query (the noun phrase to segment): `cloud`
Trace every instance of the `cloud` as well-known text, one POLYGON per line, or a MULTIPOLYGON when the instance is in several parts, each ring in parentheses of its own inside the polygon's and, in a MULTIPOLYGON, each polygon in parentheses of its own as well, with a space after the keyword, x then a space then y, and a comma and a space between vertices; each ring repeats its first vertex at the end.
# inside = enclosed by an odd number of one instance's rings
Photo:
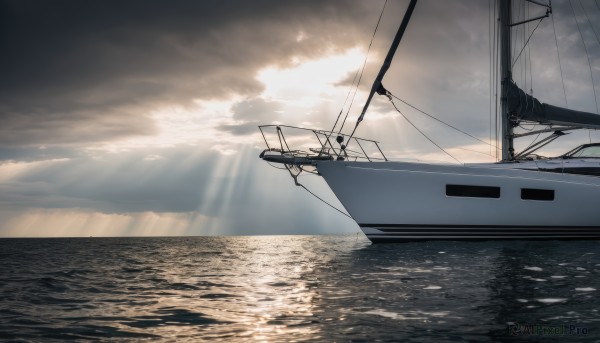
MULTIPOLYGON (((353 223, 337 219, 339 215, 292 184, 287 173, 272 169, 257 158, 257 125, 276 122, 329 129, 334 122, 356 70, 362 63, 362 54, 367 47, 384 1, 223 1, 93 0, 89 1, 63 0, 48 2, 29 0, 0 0, 0 206, 2 218, 17 218, 0 225, 0 235, 10 224, 74 222, 69 230, 89 222, 114 222, 125 231, 134 227, 143 228, 147 220, 177 227, 176 233, 258 233, 340 231, 356 229, 353 223), (343 64, 348 66, 338 75, 328 63, 343 64)), ((425 111, 480 138, 490 136, 489 61, 489 2, 467 1, 420 1, 384 83, 387 89, 425 111)), ((553 1, 557 36, 569 108, 595 111, 588 62, 578 30, 586 40, 594 79, 598 86, 600 50, 594 35, 600 15, 590 3, 583 3, 586 13, 573 1, 580 28, 576 24, 568 1, 553 1)), ((355 135, 379 140, 388 156, 445 157, 398 115, 384 97, 377 97, 355 135)), ((544 19, 531 41, 531 55, 519 60, 514 73, 516 81, 532 89, 540 99, 561 105, 564 98, 551 21, 544 19), (524 73, 522 62, 531 60, 524 73)), ((352 127, 406 7, 407 1, 388 1, 346 128, 352 127)), ((460 148, 489 151, 471 140, 453 132, 405 106, 399 105, 408 117, 444 147, 458 153, 460 148)), ((311 187, 333 202, 325 184, 318 178, 311 187)), ((514 28, 517 48, 529 31, 514 28)), ((291 137, 289 143, 305 144, 304 136, 291 137)), ((527 3, 533 15, 535 5, 527 3)))
POLYGON ((251 98, 236 103, 231 107, 232 117, 232 122, 227 124, 223 124, 218 127, 219 130, 226 131, 236 135, 245 135, 258 133, 258 126, 261 125, 269 124, 282 118, 280 113, 283 106, 279 102, 260 98, 251 98))
MULTIPOLYGON (((382 3, 346 1, 180 1, 173 3, 158 1, 79 1, 66 0, 50 3, 25 0, 0 2, 1 41, 3 62, 0 66, 0 146, 22 146, 55 145, 75 147, 134 137, 156 135, 160 129, 149 113, 164 106, 190 106, 196 100, 227 99, 234 95, 250 99, 258 97, 266 86, 255 78, 258 71, 269 66, 291 66, 295 61, 319 58, 357 46, 366 47, 382 3)), ((384 81, 389 90, 413 98, 421 106, 424 99, 436 97, 432 110, 447 116, 456 122, 466 109, 485 106, 484 101, 476 101, 448 110, 446 105, 461 94, 472 93, 484 99, 487 95, 489 3, 474 1, 443 2, 421 1, 417 7, 393 65, 384 81)), ((368 90, 391 40, 407 2, 388 3, 361 84, 361 90, 368 90)), ((558 1, 554 4, 561 49, 566 57, 582 57, 583 48, 568 2, 558 1)), ((600 54, 594 42, 593 27, 599 16, 587 3, 586 12, 575 6, 582 33, 590 43, 591 63, 596 66, 600 54)), ((568 94, 572 101, 580 100, 590 107, 588 87, 582 93, 580 79, 587 76, 587 68, 567 66, 565 72, 568 94)), ((548 81, 537 65, 545 65, 553 53, 534 55, 541 80, 535 83, 546 94, 548 81)), ((242 135, 252 132, 250 126, 238 122, 220 129, 242 135)), ((473 134, 484 134, 487 129, 483 122, 463 121, 473 134)), ((552 47, 553 37, 544 37, 545 47, 552 47)), ((549 31, 546 19, 538 31, 549 31)), ((529 4, 532 14, 540 6, 529 4)), ((558 83, 553 93, 563 88, 558 83)), ((349 75, 339 85, 349 82, 349 75)))
MULTIPOLYGON (((0 225, 0 236, 13 235, 21 236, 86 235, 229 234, 351 232, 357 228, 353 223, 326 206, 299 187, 294 187, 289 175, 271 167, 259 159, 257 149, 241 148, 239 154, 226 156, 210 151, 200 151, 195 147, 183 147, 105 155, 94 158, 84 158, 25 163, 7 163, 0 166, 0 211, 3 221, 0 225), (172 232, 164 225, 172 225, 172 232)), ((319 178, 300 179, 322 197, 341 207, 319 178)))
POLYGON ((322 1, 287 2, 275 1, 181 1, 171 3, 160 1, 76 1, 64 0, 51 3, 31 1, 5 1, 0 4, 1 39, 3 62, 0 66, 0 119, 0 145, 73 144, 89 144, 134 136, 153 135, 157 131, 149 112, 159 107, 173 105, 188 106, 196 99, 224 99, 236 94, 252 97, 260 93, 264 86, 254 78, 257 70, 268 65, 284 65, 296 58, 317 57, 328 51, 343 50, 354 45, 365 33, 356 29, 370 10, 366 4, 354 2, 322 1), (304 39, 297 39, 300 32, 304 39))
POLYGON ((216 154, 200 153, 191 149, 168 149, 150 152, 140 151, 117 154, 108 154, 94 158, 87 156, 33 165, 13 179, 1 185, 3 195, 1 199, 5 206, 41 208, 86 208, 109 213, 121 213, 146 211, 167 212, 186 212, 196 210, 202 198, 202 190, 219 177, 212 175, 214 163, 217 158, 216 154), (158 154, 168 157, 159 159, 151 158, 158 154))
POLYGON ((80 208, 107 213, 156 212, 185 213, 194 211, 209 216, 218 214, 225 208, 234 210, 240 206, 255 205, 252 197, 261 194, 261 186, 251 180, 262 179, 259 175, 264 168, 270 169, 258 156, 259 151, 250 147, 240 147, 236 155, 223 155, 211 150, 200 150, 196 147, 181 146, 172 148, 154 149, 150 151, 138 150, 125 153, 105 153, 95 157, 83 156, 76 158, 27 163, 9 163, 0 165, 0 176, 6 175, 0 184, 0 203, 2 208, 80 208))
POLYGON ((19 161, 28 162, 48 160, 68 158, 74 158, 80 156, 81 153, 73 149, 62 147, 47 147, 43 145, 36 147, 24 147, 20 146, 12 147, 0 147, 0 166, 3 161, 19 161))

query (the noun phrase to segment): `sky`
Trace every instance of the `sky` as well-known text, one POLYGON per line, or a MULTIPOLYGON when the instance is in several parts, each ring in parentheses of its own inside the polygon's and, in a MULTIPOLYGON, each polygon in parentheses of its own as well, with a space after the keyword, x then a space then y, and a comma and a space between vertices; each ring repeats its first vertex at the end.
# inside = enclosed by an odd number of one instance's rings
MULTIPOLYGON (((265 146, 257 125, 275 123, 330 130, 340 110, 349 113, 347 128, 352 128, 409 1, 388 1, 370 51, 366 52, 385 1, 246 1, 222 0, 218 1, 0 0, 0 237, 231 235, 351 233, 360 231, 355 223, 295 185, 287 172, 272 167, 257 157, 265 146), (365 70, 351 107, 345 100, 367 55, 365 70)), ((384 83, 388 90, 417 107, 487 142, 492 138, 490 108, 490 5, 493 1, 472 0, 450 1, 420 0, 384 83)), ((598 112, 594 94, 600 96, 600 4, 592 0, 553 0, 555 30, 550 19, 543 19, 515 66, 514 81, 542 101, 579 110, 598 112)), ((376 97, 356 135, 378 140, 389 158, 404 160, 455 163, 409 125, 384 97, 376 97)), ((398 102, 404 114, 435 141, 462 162, 495 161, 495 153, 490 146, 453 131, 398 102)), ((599 132, 573 134, 548 147, 548 155, 559 154, 590 140, 600 141, 599 132)), ((320 177, 304 174, 299 181, 336 207, 342 207, 320 177)), ((520 48, 535 24, 513 29, 515 50, 520 48)), ((544 9, 529 2, 514 11, 519 16, 544 14, 544 9)))

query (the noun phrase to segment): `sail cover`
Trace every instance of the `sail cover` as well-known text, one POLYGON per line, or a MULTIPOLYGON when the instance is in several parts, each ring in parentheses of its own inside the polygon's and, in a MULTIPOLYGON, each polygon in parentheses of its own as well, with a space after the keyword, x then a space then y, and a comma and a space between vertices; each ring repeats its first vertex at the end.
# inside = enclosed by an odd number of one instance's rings
POLYGON ((573 110, 542 103, 532 96, 527 94, 517 86, 514 82, 510 82, 508 88, 507 97, 509 113, 516 115, 518 120, 522 120, 532 122, 537 122, 543 124, 575 126, 585 128, 600 129, 600 115, 587 112, 573 110))

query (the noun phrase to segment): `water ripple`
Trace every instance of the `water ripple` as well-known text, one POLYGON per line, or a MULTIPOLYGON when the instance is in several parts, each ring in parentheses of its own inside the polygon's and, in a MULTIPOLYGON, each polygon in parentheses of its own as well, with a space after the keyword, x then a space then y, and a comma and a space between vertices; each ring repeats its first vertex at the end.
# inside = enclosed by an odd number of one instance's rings
MULTIPOLYGON (((507 341, 507 323, 540 323, 584 327, 596 336, 577 337, 577 342, 600 338, 600 302, 595 295, 600 279, 600 261, 596 242, 429 242, 371 246, 367 240, 353 236, 198 237, 172 238, 19 239, 0 239, 0 338, 25 341, 100 340, 233 341, 404 341, 408 342, 507 341)), ((549 341, 565 338, 544 337, 549 341)))

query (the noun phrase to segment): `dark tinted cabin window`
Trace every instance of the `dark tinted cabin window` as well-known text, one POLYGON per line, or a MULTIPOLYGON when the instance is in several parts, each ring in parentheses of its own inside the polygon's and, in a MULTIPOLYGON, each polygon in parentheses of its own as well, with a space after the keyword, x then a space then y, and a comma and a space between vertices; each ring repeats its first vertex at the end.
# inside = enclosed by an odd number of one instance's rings
POLYGON ((467 197, 490 198, 500 198, 500 187, 483 186, 461 185, 446 185, 446 196, 463 197, 467 197))
POLYGON ((538 189, 534 189, 524 188, 522 189, 521 190, 521 199, 526 200, 553 201, 555 196, 554 190, 538 189))

